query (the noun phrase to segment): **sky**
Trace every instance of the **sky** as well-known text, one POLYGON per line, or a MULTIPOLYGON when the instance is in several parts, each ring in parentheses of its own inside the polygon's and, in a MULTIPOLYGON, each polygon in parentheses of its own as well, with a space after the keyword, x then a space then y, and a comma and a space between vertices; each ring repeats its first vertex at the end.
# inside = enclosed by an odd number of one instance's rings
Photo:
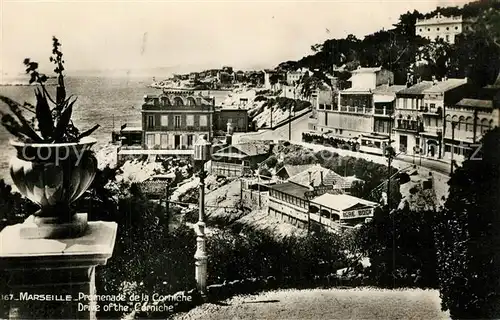
POLYGON ((24 58, 29 57, 50 68, 51 40, 53 35, 57 36, 62 44, 67 70, 131 70, 161 67, 180 67, 187 71, 193 68, 213 68, 229 65, 237 69, 244 69, 275 67, 280 61, 295 60, 311 53, 310 46, 328 39, 344 37, 351 33, 360 38, 383 28, 390 28, 398 19, 400 14, 416 9, 423 13, 431 11, 438 7, 462 5, 467 1, 462 0, 322 1, 186 1, 85 1, 53 1, 0 0, 0 70, 3 74, 22 72, 24 58))

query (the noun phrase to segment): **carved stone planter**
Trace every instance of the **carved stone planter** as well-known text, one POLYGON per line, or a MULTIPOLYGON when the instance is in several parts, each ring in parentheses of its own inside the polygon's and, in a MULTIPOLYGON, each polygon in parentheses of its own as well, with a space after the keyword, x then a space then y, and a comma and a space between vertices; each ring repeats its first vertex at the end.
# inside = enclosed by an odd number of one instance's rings
POLYGON ((87 137, 76 143, 42 144, 11 141, 11 145, 17 149, 17 155, 11 159, 10 170, 12 180, 23 195, 40 206, 40 210, 25 221, 25 226, 21 231, 21 236, 25 238, 53 238, 74 237, 85 230, 87 224, 86 215, 78 215, 71 210, 70 205, 84 193, 93 181, 97 170, 97 161, 90 150, 97 141, 93 138, 87 137))

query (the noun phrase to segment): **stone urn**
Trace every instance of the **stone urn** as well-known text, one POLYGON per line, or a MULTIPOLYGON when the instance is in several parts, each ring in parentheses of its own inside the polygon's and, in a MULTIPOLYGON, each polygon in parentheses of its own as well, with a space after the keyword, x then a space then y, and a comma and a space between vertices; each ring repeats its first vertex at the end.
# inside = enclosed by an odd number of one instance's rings
POLYGON ((91 147, 96 143, 96 138, 84 137, 79 142, 71 143, 25 143, 17 141, 10 141, 11 145, 16 148, 17 154, 10 161, 10 171, 12 179, 21 194, 40 206, 40 210, 36 212, 25 221, 21 230, 21 236, 25 238, 58 238, 75 237, 84 232, 87 225, 87 214, 77 214, 71 210, 71 204, 85 192, 94 179, 97 169, 97 160, 91 151, 91 147))

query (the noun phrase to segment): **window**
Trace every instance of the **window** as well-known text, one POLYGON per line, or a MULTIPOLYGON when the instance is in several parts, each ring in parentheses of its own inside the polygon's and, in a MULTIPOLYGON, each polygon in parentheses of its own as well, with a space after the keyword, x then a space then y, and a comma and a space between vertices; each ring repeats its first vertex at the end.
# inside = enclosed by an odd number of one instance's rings
POLYGON ((189 128, 190 127, 194 126, 194 115, 187 115, 186 118, 186 124, 189 128))
POLYGON ((449 30, 449 27, 446 27, 446 30, 449 30))
POLYGON ((438 31, 441 29, 438 27, 437 30, 438 31))
POLYGON ((433 103, 430 104, 430 109, 434 109, 435 108, 435 104, 433 103))
POLYGON ((147 127, 149 128, 153 128, 154 126, 154 116, 152 115, 148 115, 147 118, 147 127))
POLYGON ((174 119, 174 127, 176 128, 180 128, 181 126, 181 117, 179 116, 175 116, 174 119))
POLYGON ((422 28, 420 28, 419 31, 422 32, 422 28))
POLYGON ((168 134, 161 134, 161 147, 162 149, 166 149, 168 146, 168 134))
POLYGON ((152 148, 154 146, 155 138, 154 134, 146 134, 146 144, 148 148, 152 148))
POLYGON ((319 109, 321 110, 325 109, 325 105, 323 104, 319 104, 319 109))
POLYGON ((455 30, 458 30, 458 26, 457 27, 456 25, 455 30))
POLYGON ((181 106, 183 105, 183 101, 182 98, 178 97, 175 97, 174 100, 174 105, 177 106, 181 106))
POLYGON ((427 31, 430 31, 430 28, 428 28, 427 31))
POLYGON ((193 135, 187 135, 187 143, 188 147, 192 146, 193 144, 193 135))
POLYGON ((168 125, 168 115, 161 115, 160 122, 161 122, 161 126, 163 127, 167 127, 168 125))
POLYGON ((199 121, 200 123, 200 127, 206 127, 208 124, 207 116, 205 115, 200 115, 199 121))
POLYGON ((447 35, 445 37, 447 42, 448 40, 449 42, 449 35, 447 35))

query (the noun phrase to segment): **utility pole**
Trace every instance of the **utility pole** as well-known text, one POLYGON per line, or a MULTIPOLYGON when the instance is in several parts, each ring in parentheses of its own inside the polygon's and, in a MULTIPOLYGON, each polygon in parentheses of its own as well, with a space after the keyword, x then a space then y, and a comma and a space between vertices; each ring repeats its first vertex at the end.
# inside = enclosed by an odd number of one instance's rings
POLYGON ((270 109, 270 127, 272 130, 273 126, 273 116, 272 118, 273 112, 273 107, 271 104, 270 109))
POLYGON ((166 204, 165 202, 166 210, 167 227, 167 231, 168 229, 170 234, 170 213, 169 208, 170 198, 170 183, 168 183, 166 187, 166 204))
MULTIPOLYGON (((393 287, 397 286, 396 285, 395 277, 396 277, 395 271, 396 267, 396 254, 395 249, 396 251, 395 232, 395 224, 394 213, 391 213, 391 170, 392 160, 395 156, 395 151, 391 144, 392 143, 391 138, 391 127, 390 125, 389 136, 389 143, 385 151, 385 155, 388 159, 388 168, 387 191, 387 205, 388 211, 391 216, 392 220, 392 242, 393 264, 393 271, 392 269, 393 277, 393 287)), ((390 119, 392 120, 392 116, 390 119)))

